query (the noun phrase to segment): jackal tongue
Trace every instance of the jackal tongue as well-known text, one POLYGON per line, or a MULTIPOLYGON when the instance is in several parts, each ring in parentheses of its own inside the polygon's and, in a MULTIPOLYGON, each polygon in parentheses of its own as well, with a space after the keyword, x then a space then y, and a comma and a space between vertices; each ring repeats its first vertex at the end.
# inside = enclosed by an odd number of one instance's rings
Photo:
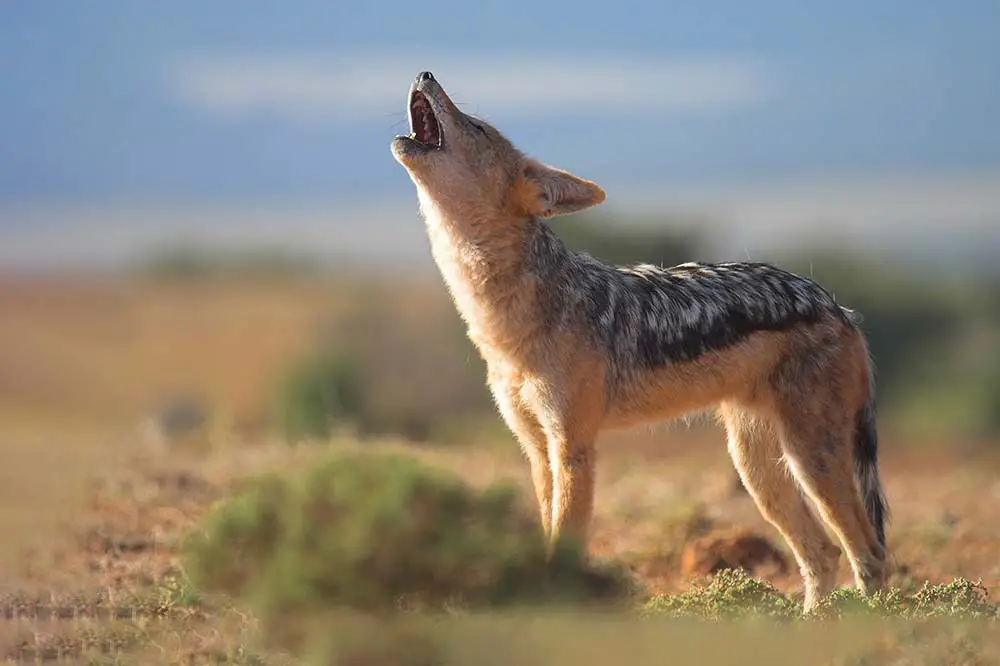
POLYGON ((410 103, 410 110, 411 126, 415 139, 420 142, 431 145, 438 145, 440 141, 440 129, 432 108, 425 95, 419 92, 415 92, 410 103))

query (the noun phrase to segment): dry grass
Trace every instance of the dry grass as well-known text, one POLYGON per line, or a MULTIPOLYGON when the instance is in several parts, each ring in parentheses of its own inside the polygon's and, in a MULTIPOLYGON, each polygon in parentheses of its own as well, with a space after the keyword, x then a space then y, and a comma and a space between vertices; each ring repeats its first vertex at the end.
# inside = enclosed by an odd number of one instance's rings
MULTIPOLYGON (((60 541, 48 544, 46 566, 33 557, 36 567, 9 588, 0 606, 0 617, 8 617, 0 636, 0 656, 25 658, 88 657, 101 654, 125 663, 254 663, 266 656, 271 664, 287 659, 260 646, 257 622, 237 609, 201 598, 185 586, 178 567, 178 542, 214 502, 241 487, 242 480, 266 470, 290 472, 308 466, 332 450, 356 450, 360 445, 347 441, 290 448, 273 444, 247 445, 192 460, 166 452, 138 454, 98 485, 60 541)), ((652 659, 656 654, 699 654, 701 663, 726 663, 733 645, 770 655, 768 663, 797 663, 794 656, 829 655, 833 645, 843 654, 846 645, 871 646, 874 629, 830 629, 812 636, 807 628, 778 640, 736 626, 714 630, 708 649, 687 630, 670 623, 651 626, 548 615, 530 623, 510 617, 469 619, 442 638, 456 653, 476 655, 473 636, 504 643, 517 634, 529 663, 532 650, 555 651, 567 660, 549 663, 607 664, 622 644, 652 659), (728 637, 720 644, 719 630, 728 637)), ((669 458, 649 458, 630 474, 607 474, 601 481, 595 553, 629 562, 654 592, 684 590, 692 581, 681 579, 675 566, 649 567, 662 559, 662 545, 687 540, 684 526, 705 519, 697 505, 676 504, 681 492, 692 492, 692 502, 712 502, 713 524, 743 525, 775 538, 756 516, 750 500, 738 493, 724 500, 690 479, 726 474, 725 460, 673 463, 669 458), (680 489, 673 504, 639 501, 641 487, 656 488, 659 484, 680 489), (647 549, 634 546, 638 534, 651 533, 662 528, 662 543, 647 549)), ((995 565, 995 549, 988 535, 996 530, 989 511, 968 512, 961 523, 978 529, 980 542, 961 541, 931 548, 911 531, 922 525, 928 504, 902 502, 893 536, 897 556, 920 578, 945 583, 955 576, 976 577, 995 565)), ((516 453, 485 446, 471 450, 416 449, 402 442, 384 441, 377 448, 412 455, 426 462, 458 471, 476 485, 503 479, 527 485, 527 469, 516 453)), ((996 484, 988 473, 974 474, 956 464, 936 477, 941 497, 974 499, 996 484)), ((890 474, 892 496, 916 496, 923 479, 890 474)), ((629 453, 605 447, 607 467, 613 470, 629 453)), ((779 589, 792 593, 798 582, 793 576, 774 580, 779 589)), ((891 467, 897 471, 913 463, 897 457, 891 467)), ((996 596, 998 580, 987 580, 996 596)))

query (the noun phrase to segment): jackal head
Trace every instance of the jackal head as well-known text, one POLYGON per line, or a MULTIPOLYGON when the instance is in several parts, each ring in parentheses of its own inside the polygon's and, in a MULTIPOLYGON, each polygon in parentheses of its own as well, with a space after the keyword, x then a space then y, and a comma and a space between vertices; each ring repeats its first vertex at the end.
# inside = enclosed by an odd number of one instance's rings
POLYGON ((606 195, 596 184, 527 157, 496 129, 484 121, 460 111, 429 71, 417 75, 409 90, 407 106, 411 132, 408 136, 396 136, 391 145, 394 157, 408 172, 418 189, 435 204, 455 214, 512 216, 523 218, 544 218, 575 212, 601 203, 606 195))

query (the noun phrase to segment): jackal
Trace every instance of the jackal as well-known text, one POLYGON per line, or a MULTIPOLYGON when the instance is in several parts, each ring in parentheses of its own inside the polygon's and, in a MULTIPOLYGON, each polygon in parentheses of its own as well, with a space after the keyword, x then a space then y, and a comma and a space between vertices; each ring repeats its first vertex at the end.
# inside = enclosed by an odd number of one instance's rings
POLYGON ((887 508, 878 473, 873 371, 868 348, 855 316, 815 282, 764 263, 685 264, 665 269, 649 265, 615 266, 567 248, 543 220, 601 204, 606 194, 595 184, 526 156, 488 122, 460 111, 430 72, 421 72, 410 87, 407 105, 411 134, 394 138, 391 151, 413 180, 435 260, 470 337, 487 364, 489 386, 500 414, 529 459, 543 526, 551 547, 568 539, 584 545, 593 509, 595 442, 599 432, 716 408, 728 435, 728 448, 740 477, 762 514, 787 540, 803 575, 805 608, 809 609, 834 588, 840 552, 810 509, 807 498, 844 547, 857 587, 868 594, 884 586, 886 574, 885 524, 887 508))

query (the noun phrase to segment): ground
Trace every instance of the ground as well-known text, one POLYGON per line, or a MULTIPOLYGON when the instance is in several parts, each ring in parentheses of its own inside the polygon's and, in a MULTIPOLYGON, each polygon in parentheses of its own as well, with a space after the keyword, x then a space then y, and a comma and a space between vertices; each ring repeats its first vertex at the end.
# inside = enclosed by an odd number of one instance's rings
MULTIPOLYGON (((0 658, 53 660, 91 654, 135 654, 160 662, 253 663, 255 621, 237 609, 189 602, 177 558, 177 544, 214 502, 228 495, 253 472, 302 466, 333 447, 356 446, 339 440, 289 447, 255 429, 254 409, 279 367, 306 339, 321 301, 329 309, 338 291, 315 285, 201 286, 9 281, 0 286, 0 437, 5 460, 0 473, 0 552, 4 563, 0 607, 0 658), (171 391, 193 387, 233 415, 227 423, 184 444, 171 445, 151 438, 139 426, 146 409, 171 391)), ((801 580, 781 538, 762 518, 735 478, 720 430, 708 421, 605 435, 599 449, 599 485, 590 551, 595 558, 625 562, 652 593, 684 591, 694 579, 736 562, 793 596, 801 580)), ((982 578, 995 601, 1000 595, 1000 526, 994 511, 1000 499, 997 447, 953 441, 903 442, 889 429, 883 433, 882 474, 893 513, 888 532, 895 582, 982 578)), ((475 485, 508 478, 528 488, 528 468, 512 439, 494 426, 445 447, 387 439, 364 445, 401 451, 454 470, 475 485)), ((851 583, 846 564, 841 564, 840 583, 851 583)))

